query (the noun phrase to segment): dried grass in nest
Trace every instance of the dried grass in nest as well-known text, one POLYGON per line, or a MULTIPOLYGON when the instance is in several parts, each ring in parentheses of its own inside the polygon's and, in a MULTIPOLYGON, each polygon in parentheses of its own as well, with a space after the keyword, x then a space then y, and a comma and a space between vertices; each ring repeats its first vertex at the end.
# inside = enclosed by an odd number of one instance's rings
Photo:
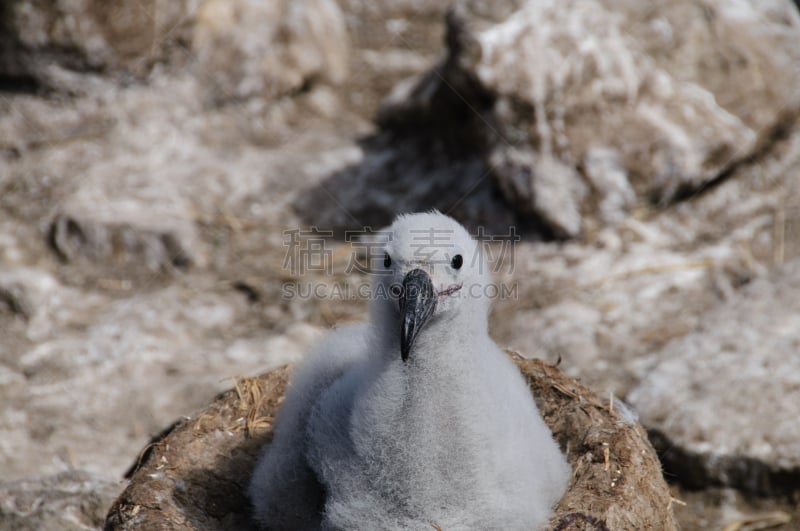
MULTIPOLYGON (((222 394, 199 415, 179 421, 147 447, 129 474, 130 483, 110 508, 105 525, 105 530, 175 529, 196 530, 251 529, 246 487, 261 446, 271 440, 271 429, 288 380, 289 368, 283 367, 259 377, 239 380, 234 389, 222 394)), ((511 354, 529 383, 544 418, 574 467, 570 488, 555 509, 550 529, 561 531, 588 530, 612 530, 675 529, 671 497, 662 476, 660 464, 643 429, 611 400, 605 400, 555 368, 539 360, 526 360, 511 354)))

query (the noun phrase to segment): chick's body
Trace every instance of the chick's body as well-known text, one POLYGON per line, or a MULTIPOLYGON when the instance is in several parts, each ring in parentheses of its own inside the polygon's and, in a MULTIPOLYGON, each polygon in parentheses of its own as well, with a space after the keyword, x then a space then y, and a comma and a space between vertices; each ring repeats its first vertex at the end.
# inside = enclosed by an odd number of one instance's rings
POLYGON ((456 221, 437 213, 402 216, 391 227, 391 239, 387 244, 382 274, 374 276, 374 293, 395 294, 373 298, 370 324, 339 331, 299 369, 300 380, 293 384, 279 418, 273 448, 268 448, 250 487, 257 517, 272 529, 284 528, 279 520, 262 510, 279 499, 289 503, 291 497, 278 495, 279 486, 266 488, 264 484, 287 476, 273 474, 278 469, 302 470, 297 484, 320 498, 314 507, 301 507, 315 515, 305 523, 311 528, 338 529, 488 529, 534 529, 546 523, 551 510, 566 488, 570 469, 536 407, 526 383, 516 367, 488 336, 487 326, 489 278, 479 247, 456 221), (442 232, 437 247, 421 256, 413 234, 434 229, 442 232), (280 449, 290 444, 292 453, 280 449))

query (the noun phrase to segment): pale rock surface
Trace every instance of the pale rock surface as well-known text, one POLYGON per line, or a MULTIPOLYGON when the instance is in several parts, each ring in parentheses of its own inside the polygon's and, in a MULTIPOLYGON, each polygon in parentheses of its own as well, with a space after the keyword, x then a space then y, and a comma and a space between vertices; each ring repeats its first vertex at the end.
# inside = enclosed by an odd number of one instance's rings
POLYGON ((499 268, 498 281, 507 286, 508 297, 495 303, 493 325, 495 336, 511 348, 553 361, 562 358, 560 369, 594 387, 625 397, 646 374, 655 354, 671 342, 694 332, 704 320, 706 313, 723 304, 756 279, 768 278, 772 270, 800 256, 800 137, 795 131, 789 138, 776 142, 763 158, 742 166, 725 183, 668 210, 638 213, 615 226, 606 227, 585 240, 560 243, 516 244, 512 263, 499 268))
POLYGON ((270 98, 301 90, 304 84, 310 81, 341 83, 348 74, 348 37, 342 12, 334 0, 288 0, 265 2, 250 0, 206 0, 200 4, 192 37, 193 47, 197 53, 196 75, 205 82, 209 97, 216 102, 246 98, 255 95, 270 98))
POLYGON ((90 85, 73 72, 100 72, 145 79, 159 63, 181 68, 189 64, 212 102, 219 103, 257 96, 271 98, 282 96, 319 81, 337 83, 344 80, 349 68, 348 38, 342 13, 334 0, 315 0, 258 2, 253 0, 132 0, 114 3, 113 7, 100 0, 74 0, 51 2, 12 0, 0 9, 0 74, 30 84, 40 84, 52 90, 86 90, 90 85))
POLYGON ((246 316, 248 311, 244 298, 232 292, 217 291, 209 285, 197 292, 204 280, 190 280, 191 290, 183 282, 156 291, 144 291, 122 299, 106 295, 82 296, 78 290, 60 285, 57 280, 28 271, 13 271, 0 275, 0 287, 22 285, 31 309, 25 332, 31 345, 15 356, 0 355, 0 376, 5 382, 0 394, 4 406, 0 413, 0 462, 6 479, 56 473, 75 466, 99 477, 120 478, 134 458, 125 441, 132 437, 144 440, 180 415, 205 404, 212 394, 228 387, 233 378, 296 360, 319 335, 317 328, 299 323, 279 337, 262 331, 255 337, 246 316), (126 419, 124 431, 112 429, 122 417, 126 419), (271 348, 269 357, 263 354, 266 347, 271 348))
MULTIPOLYGON (((572 0, 568 2, 534 1, 503 4, 503 11, 514 10, 500 22, 497 16, 483 17, 481 3, 467 2, 450 18, 447 57, 427 73, 397 86, 381 111, 380 122, 392 142, 375 142, 375 155, 367 159, 350 181, 370 183, 373 173, 401 180, 403 174, 418 174, 457 189, 469 183, 468 197, 490 188, 490 178, 481 183, 479 176, 491 176, 497 188, 522 218, 540 225, 539 231, 561 237, 573 237, 598 226, 623 220, 640 204, 668 204, 725 177, 732 168, 755 155, 800 111, 800 98, 796 90, 800 75, 800 15, 789 2, 742 2, 735 4, 718 0, 642 3, 619 0, 572 0), (432 136, 426 143, 408 142, 418 133, 432 136), (446 149, 455 142, 462 146, 461 152, 446 149), (465 172, 466 162, 478 169, 465 172), (792 51, 775 55, 775 49, 792 51), (405 152, 401 161, 394 153, 405 152)), ((381 210, 392 190, 380 189, 360 201, 381 210)), ((445 210, 453 204, 414 190, 416 198, 445 210)), ((350 206, 349 198, 332 189, 343 204, 350 206)))
POLYGON ((32 0, 10 0, 0 10, 0 73, 14 77, 30 76, 44 80, 65 80, 57 75, 60 68, 76 70, 123 70, 135 75, 143 75, 159 60, 165 58, 167 46, 184 37, 189 15, 196 7, 196 0, 152 0, 117 2, 112 10, 103 0, 72 0, 53 2, 43 2, 32 0))
POLYGON ((667 465, 698 484, 712 482, 762 493, 778 490, 792 477, 797 478, 800 467, 800 366, 800 301, 800 261, 794 260, 766 277, 754 281, 734 297, 705 316, 694 331, 683 338, 673 341, 656 354, 644 378, 629 396, 643 423, 658 433, 657 441, 664 451, 667 465), (686 470, 699 464, 702 469, 686 470))
POLYGON ((89 529, 100 529, 103 524, 108 505, 112 502, 119 489, 118 483, 91 476, 81 471, 69 470, 59 474, 38 479, 25 479, 0 484, 0 520, 5 531, 53 530, 66 531, 85 531, 89 529))

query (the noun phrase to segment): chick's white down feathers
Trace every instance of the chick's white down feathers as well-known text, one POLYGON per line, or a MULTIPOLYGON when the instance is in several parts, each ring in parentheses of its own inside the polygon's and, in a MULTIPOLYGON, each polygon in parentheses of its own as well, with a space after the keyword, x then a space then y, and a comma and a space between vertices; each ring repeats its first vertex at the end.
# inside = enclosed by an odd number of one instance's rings
POLYGON ((273 442, 266 446, 254 472, 249 491, 256 520, 266 529, 434 529, 536 529, 546 524, 551 511, 566 489, 571 470, 539 413, 529 389, 517 368, 489 337, 487 328, 489 272, 478 245, 460 224, 448 217, 437 212, 399 216, 389 229, 384 253, 375 258, 369 323, 338 327, 296 367, 283 405, 277 417, 273 442), (392 290, 393 286, 432 288, 429 297, 392 290), (405 343, 408 359, 400 355, 405 343))

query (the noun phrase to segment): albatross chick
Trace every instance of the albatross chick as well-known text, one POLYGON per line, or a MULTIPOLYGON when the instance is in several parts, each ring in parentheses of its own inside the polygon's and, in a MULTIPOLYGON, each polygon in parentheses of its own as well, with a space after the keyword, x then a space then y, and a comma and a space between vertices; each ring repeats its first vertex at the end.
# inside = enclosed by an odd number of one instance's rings
POLYGON ((373 265, 372 297, 369 323, 338 327, 296 368, 276 423, 273 442, 266 446, 253 475, 249 491, 258 523, 271 530, 293 529, 390 530, 420 529, 529 530, 545 526, 552 508, 566 490, 571 470, 541 417, 521 373, 487 334, 491 279, 480 248, 463 227, 449 217, 436 212, 399 216, 389 229, 384 252, 373 265))

